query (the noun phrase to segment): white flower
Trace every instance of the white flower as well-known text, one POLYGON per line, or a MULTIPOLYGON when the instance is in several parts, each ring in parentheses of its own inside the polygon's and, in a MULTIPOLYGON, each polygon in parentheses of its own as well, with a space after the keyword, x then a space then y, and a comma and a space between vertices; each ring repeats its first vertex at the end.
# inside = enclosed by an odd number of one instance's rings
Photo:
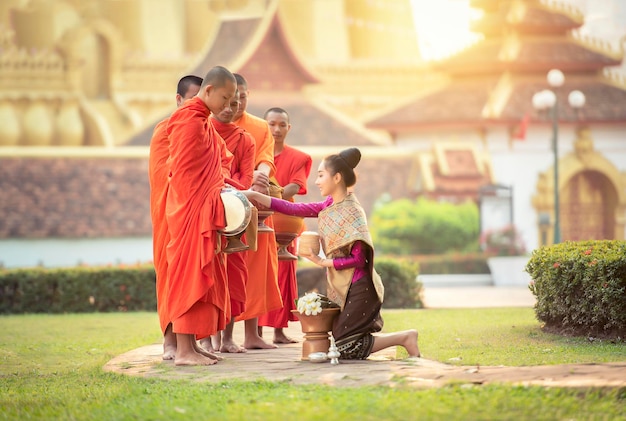
POLYGON ((322 296, 314 292, 306 294, 298 300, 297 305, 297 309, 301 314, 312 315, 316 315, 322 312, 322 296))

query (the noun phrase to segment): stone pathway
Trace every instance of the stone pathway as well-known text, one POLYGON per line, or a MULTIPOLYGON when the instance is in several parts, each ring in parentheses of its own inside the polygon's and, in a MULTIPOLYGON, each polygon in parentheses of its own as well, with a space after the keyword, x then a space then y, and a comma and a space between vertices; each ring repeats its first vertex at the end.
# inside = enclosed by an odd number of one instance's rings
MULTIPOLYGON (((162 344, 158 343, 136 349, 114 358, 105 365, 104 370, 130 375, 166 379, 184 379, 214 383, 232 380, 252 381, 262 379, 299 385, 308 384, 323 384, 342 387, 353 387, 369 385, 408 385, 416 387, 439 387, 451 382, 460 382, 469 384, 510 383, 529 385, 580 387, 601 386, 626 387, 626 363, 574 364, 551 366, 508 367, 494 367, 455 366, 425 359, 396 360, 394 347, 374 354, 367 361, 342 361, 337 365, 332 365, 328 362, 316 363, 301 360, 301 343, 282 345, 277 349, 265 350, 253 350, 240 354, 221 354, 225 359, 210 367, 176 367, 172 361, 162 361, 162 344)), ((302 341, 299 322, 294 322, 286 330, 287 335, 302 341)), ((243 323, 236 323, 234 336, 237 343, 243 343, 243 323)), ((266 327, 266 335, 271 338, 271 332, 266 327)))

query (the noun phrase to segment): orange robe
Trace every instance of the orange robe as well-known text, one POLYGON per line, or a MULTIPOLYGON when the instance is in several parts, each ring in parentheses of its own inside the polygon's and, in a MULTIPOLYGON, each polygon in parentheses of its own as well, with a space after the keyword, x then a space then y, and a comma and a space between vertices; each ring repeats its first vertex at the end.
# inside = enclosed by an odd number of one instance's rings
MULTIPOLYGON (((216 130, 223 139, 228 150, 234 157, 230 169, 230 182, 236 183, 238 189, 249 189, 252 183, 256 150, 254 140, 250 134, 232 123, 223 123, 213 118, 211 120, 216 130)), ((231 306, 231 316, 235 317, 244 312, 246 299, 246 285, 248 277, 247 251, 228 254, 226 258, 227 266, 228 284, 231 306)), ((241 238, 245 243, 245 235, 241 238)))
MULTIPOLYGON (((258 326, 267 326, 275 328, 287 328, 289 321, 296 321, 299 319, 290 311, 296 309, 295 302, 298 296, 296 273, 297 265, 297 261, 293 260, 278 260, 278 282, 282 300, 284 305, 281 309, 275 310, 259 317, 258 326)), ((299 185, 300 188, 297 194, 303 195, 307 193, 307 181, 311 170, 312 162, 312 158, 307 154, 285 144, 283 151, 279 154, 274 156, 274 161, 276 168, 276 173, 275 178, 282 187, 292 183, 299 185)), ((295 253, 295 248, 292 243, 288 248, 291 253, 295 253)))
POLYGON ((226 226, 225 215, 220 193, 225 184, 222 170, 223 142, 208 119, 210 111, 199 97, 195 97, 186 102, 171 115, 167 128, 169 143, 169 186, 166 203, 166 218, 170 239, 166 249, 167 263, 167 277, 166 306, 173 332, 183 334, 194 334, 197 339, 207 337, 225 328, 230 314, 230 301, 228 293, 224 254, 220 252, 220 236, 218 232, 226 226))
MULTIPOLYGON (((255 318, 270 311, 278 309, 283 306, 278 285, 277 272, 278 261, 276 240, 274 233, 259 233, 257 240, 257 251, 247 253, 247 259, 249 274, 247 285, 245 311, 236 318, 237 321, 255 318)), ((249 132, 254 137, 256 149, 255 169, 262 163, 268 164, 271 168, 270 177, 274 177, 275 171, 273 156, 274 141, 266 121, 262 119, 245 112, 240 119, 233 123, 249 132)), ((266 225, 273 227, 271 215, 265 221, 266 225)))
POLYGON ((165 252, 169 237, 165 216, 165 209, 168 185, 168 176, 169 172, 166 163, 169 156, 169 143, 166 129, 169 118, 158 123, 154 130, 150 145, 149 166, 150 208, 153 236, 153 260, 156 276, 157 310, 162 331, 164 333, 170 321, 167 314, 165 294, 167 287, 166 283, 167 277, 167 263, 165 252))

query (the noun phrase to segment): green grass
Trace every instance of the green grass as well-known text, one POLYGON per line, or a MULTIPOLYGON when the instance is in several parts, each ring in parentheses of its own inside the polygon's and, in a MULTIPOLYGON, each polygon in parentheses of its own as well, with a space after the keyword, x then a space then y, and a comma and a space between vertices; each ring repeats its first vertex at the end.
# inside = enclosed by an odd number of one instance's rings
MULTIPOLYGON (((437 389, 415 389, 408 387, 366 387, 354 389, 319 386, 292 386, 286 383, 232 381, 216 384, 188 381, 168 381, 138 378, 103 372, 102 367, 109 359, 126 351, 160 340, 157 316, 152 313, 109 313, 93 314, 4 316, 0 318, 0 419, 17 420, 181 420, 198 419, 233 420, 398 420, 421 419, 470 420, 527 420, 610 420, 626 418, 626 389, 578 389, 527 387, 501 385, 473 386, 457 384, 437 389)), ((416 327, 420 332, 420 347, 426 357, 444 362, 461 356, 461 364, 499 365, 525 365, 585 362, 626 361, 626 344, 558 337, 541 332, 531 309, 465 309, 461 310, 387 310, 383 314, 387 331, 416 327)))

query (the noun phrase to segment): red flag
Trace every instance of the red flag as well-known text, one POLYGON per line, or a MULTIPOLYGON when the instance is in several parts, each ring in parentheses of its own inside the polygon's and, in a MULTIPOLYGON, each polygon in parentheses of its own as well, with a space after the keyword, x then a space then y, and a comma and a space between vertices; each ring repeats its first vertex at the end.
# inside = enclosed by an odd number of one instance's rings
POLYGON ((528 126, 530 121, 530 116, 527 112, 523 117, 519 125, 513 134, 513 139, 518 140, 525 140, 528 126))

